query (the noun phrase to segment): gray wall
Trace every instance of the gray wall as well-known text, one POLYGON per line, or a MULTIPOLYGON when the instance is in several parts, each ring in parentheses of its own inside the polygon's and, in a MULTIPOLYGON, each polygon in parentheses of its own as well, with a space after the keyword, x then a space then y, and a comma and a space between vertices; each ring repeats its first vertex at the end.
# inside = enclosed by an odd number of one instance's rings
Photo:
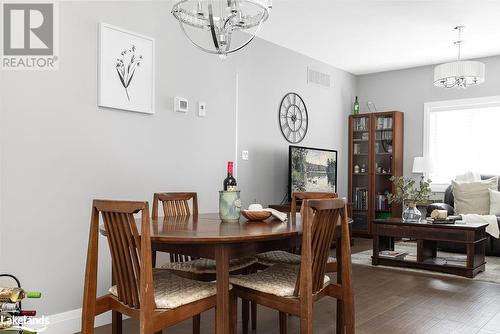
POLYGON ((296 91, 304 100, 308 110, 309 119, 308 132, 305 138, 299 145, 304 146, 337 149, 339 162, 338 185, 340 193, 345 195, 347 191, 346 169, 347 165, 347 123, 348 113, 355 86, 354 75, 326 66, 287 49, 258 40, 253 47, 248 48, 248 54, 241 58, 237 68, 239 75, 239 134, 238 138, 239 150, 248 149, 250 153, 250 161, 240 161, 238 174, 241 187, 245 191, 242 197, 244 205, 256 200, 265 203, 280 203, 287 190, 288 166, 288 143, 284 139, 279 128, 277 111, 282 97, 290 91, 296 91), (329 89, 319 86, 305 83, 306 66, 324 71, 332 76, 332 85, 329 89))
POLYGON ((377 107, 378 111, 387 110, 399 110, 405 113, 404 174, 410 176, 414 157, 423 155, 423 114, 424 103, 428 102, 500 95, 500 55, 481 59, 486 65, 486 81, 481 85, 464 89, 447 89, 436 87, 432 84, 434 66, 428 66, 357 76, 357 95, 359 95, 361 111, 367 111, 366 102, 373 101, 377 107))
MULTIPOLYGON (((204 54, 191 46, 170 14, 171 2, 83 2, 60 2, 60 70, 55 72, 0 72, 3 77, 0 132, 1 176, 0 271, 16 273, 28 289, 40 289, 44 294, 44 299, 24 306, 36 307, 40 314, 52 314, 81 307, 83 278, 92 198, 109 198, 150 200, 154 191, 196 190, 199 194, 201 212, 217 211, 218 194, 225 171, 225 162, 234 159, 236 138, 240 149, 250 150, 250 161, 239 162, 238 179, 245 204, 255 199, 265 204, 278 202, 284 194, 287 180, 287 145, 277 128, 277 110, 281 98, 287 91, 295 91, 302 95, 309 109, 310 127, 304 145, 339 149, 339 182, 341 194, 346 194, 346 119, 355 86, 354 76, 265 41, 257 40, 241 52, 222 62, 217 57, 204 54), (97 108, 97 25, 101 21, 156 38, 156 113, 151 115, 97 108), (306 66, 332 74, 333 86, 329 89, 306 85, 306 66), (176 94, 190 99, 191 107, 187 115, 172 112, 172 99, 176 94), (198 99, 207 102, 207 118, 198 118, 194 110, 198 99), (238 130, 235 126, 237 108, 239 112, 238 130), (236 93, 237 74, 239 89, 236 93)), ((101 237, 100 293, 109 286, 109 254, 101 237)))

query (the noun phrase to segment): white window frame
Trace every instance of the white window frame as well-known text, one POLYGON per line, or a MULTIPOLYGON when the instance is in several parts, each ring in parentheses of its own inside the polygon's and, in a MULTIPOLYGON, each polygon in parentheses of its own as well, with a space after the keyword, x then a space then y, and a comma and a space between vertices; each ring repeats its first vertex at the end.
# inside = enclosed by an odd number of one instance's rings
MULTIPOLYGON (((496 96, 462 99, 430 102, 424 103, 424 115, 423 138, 423 157, 429 157, 430 113, 433 112, 448 111, 458 109, 471 109, 491 107, 500 107, 500 95, 496 96)), ((431 188, 433 192, 444 192, 451 183, 443 184, 431 183, 431 188)), ((429 175, 426 173, 423 175, 427 178, 429 175)))

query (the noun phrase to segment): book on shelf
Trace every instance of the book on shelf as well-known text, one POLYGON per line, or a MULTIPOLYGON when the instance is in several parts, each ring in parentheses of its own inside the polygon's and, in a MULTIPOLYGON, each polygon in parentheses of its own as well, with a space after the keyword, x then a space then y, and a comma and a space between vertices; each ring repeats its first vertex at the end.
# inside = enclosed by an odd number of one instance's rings
POLYGON ((354 130, 357 131, 367 131, 368 129, 368 124, 369 120, 367 117, 364 117, 360 118, 355 118, 354 121, 354 130))
POLYGON ((377 123, 376 127, 378 131, 379 130, 392 129, 393 126, 392 122, 393 123, 392 117, 378 117, 377 119, 377 123))
POLYGON ((446 256, 447 263, 455 265, 467 266, 467 262, 466 255, 452 255, 450 256, 446 256))
POLYGON ((392 140, 393 138, 393 136, 392 131, 388 131, 384 132, 380 132, 376 133, 376 140, 392 140))
POLYGON ((391 207, 388 200, 386 195, 382 194, 379 193, 376 197, 375 206, 375 210, 380 211, 387 211, 391 210, 391 207))
POLYGON ((408 253, 409 252, 405 252, 390 250, 379 251, 379 257, 384 258, 400 260, 403 260, 408 253))
POLYGON ((354 143, 353 146, 353 154, 360 154, 361 152, 361 145, 358 143, 354 143))
POLYGON ((368 195, 368 189, 365 187, 356 187, 353 193, 353 208, 359 210, 367 210, 368 206, 367 207, 368 201, 367 203, 368 195))
POLYGON ((417 260, 417 256, 413 254, 409 254, 405 256, 404 259, 405 261, 409 261, 416 262, 417 260))
POLYGON ((427 217, 426 220, 428 223, 435 224, 454 224, 458 221, 462 219, 463 218, 459 215, 457 216, 449 216, 445 218, 442 219, 436 218, 427 217))

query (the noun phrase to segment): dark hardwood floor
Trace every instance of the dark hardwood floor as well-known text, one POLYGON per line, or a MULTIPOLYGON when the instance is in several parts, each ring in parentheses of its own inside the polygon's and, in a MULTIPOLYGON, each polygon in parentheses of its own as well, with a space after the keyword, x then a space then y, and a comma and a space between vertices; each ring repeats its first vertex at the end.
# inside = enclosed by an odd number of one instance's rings
MULTIPOLYGON (((407 272, 395 269, 353 265, 353 272, 356 314, 356 333, 361 334, 371 333, 390 334, 394 333, 463 334, 467 333, 500 334, 500 285, 461 278, 453 278, 420 273, 407 272)), ((335 333, 335 300, 326 298, 316 304, 314 312, 314 333, 335 333)), ((257 334, 279 334, 277 311, 259 307, 257 334)), ((214 312, 210 311, 202 314, 201 334, 214 333, 214 312)), ((191 321, 187 321, 163 331, 168 334, 180 334, 191 333, 191 321)), ((138 323, 131 319, 124 321, 124 334, 138 333, 138 323)), ((352 251, 356 252, 371 248, 371 240, 357 239, 352 251)), ((299 333, 299 324, 297 318, 289 317, 289 333, 294 334, 299 333)), ((111 334, 111 326, 97 328, 96 334, 111 334)))

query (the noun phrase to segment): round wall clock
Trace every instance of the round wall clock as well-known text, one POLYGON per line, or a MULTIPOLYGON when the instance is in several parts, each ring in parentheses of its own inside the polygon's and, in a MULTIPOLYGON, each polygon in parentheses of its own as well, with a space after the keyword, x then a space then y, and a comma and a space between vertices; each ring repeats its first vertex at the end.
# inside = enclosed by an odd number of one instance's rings
POLYGON ((297 93, 288 93, 282 98, 279 110, 279 123, 282 134, 287 141, 291 143, 298 143, 302 141, 307 134, 308 126, 308 116, 307 109, 303 100, 297 93))

